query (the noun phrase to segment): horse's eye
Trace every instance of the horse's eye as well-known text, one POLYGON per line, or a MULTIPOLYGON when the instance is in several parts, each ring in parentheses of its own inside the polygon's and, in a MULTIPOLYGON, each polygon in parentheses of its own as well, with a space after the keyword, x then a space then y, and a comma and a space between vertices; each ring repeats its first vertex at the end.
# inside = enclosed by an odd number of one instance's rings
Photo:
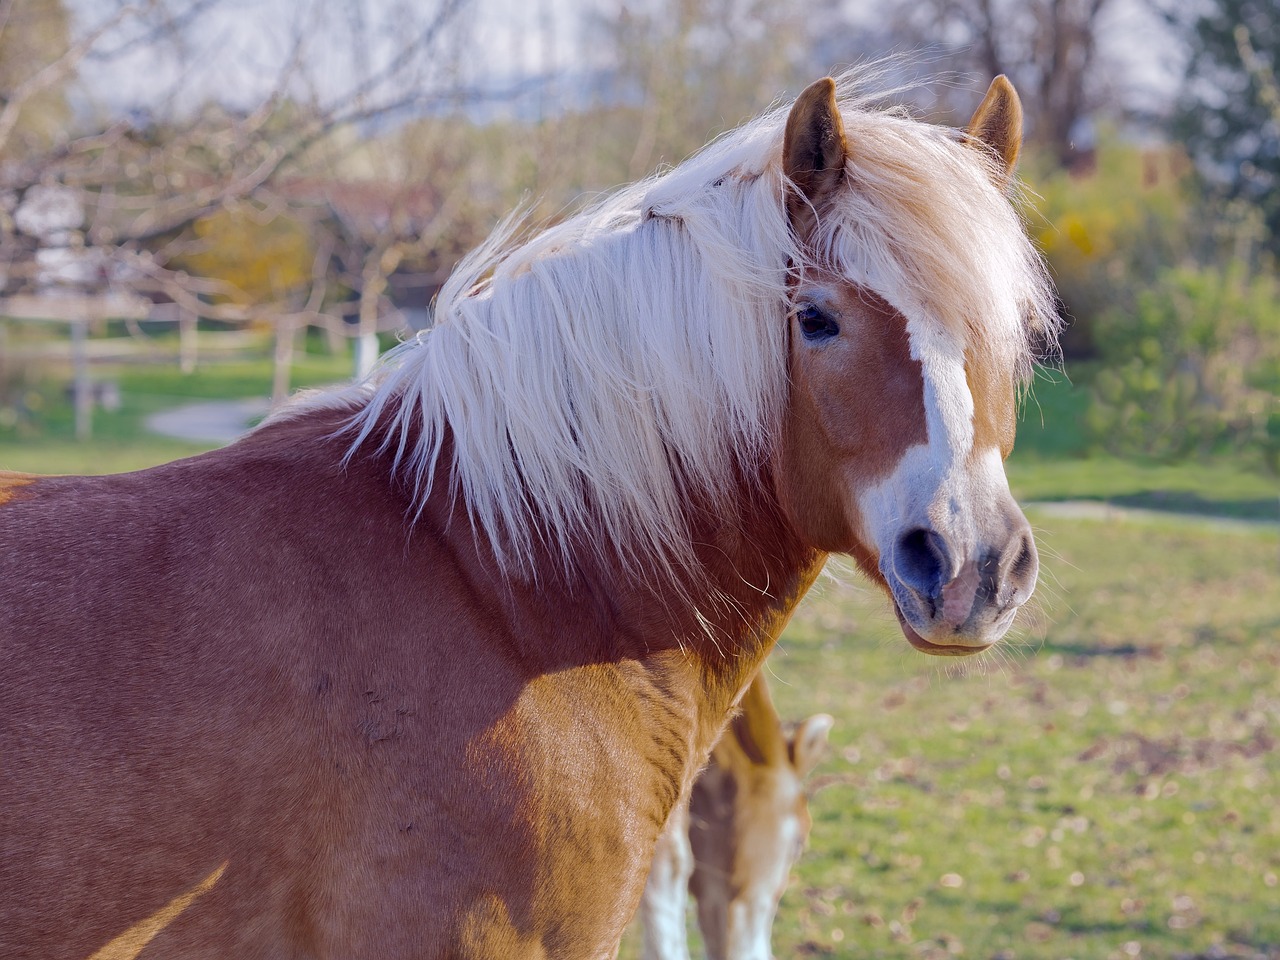
POLYGON ((797 305, 795 313, 802 335, 811 342, 829 339, 839 334, 840 328, 836 321, 812 303, 805 302, 797 305))

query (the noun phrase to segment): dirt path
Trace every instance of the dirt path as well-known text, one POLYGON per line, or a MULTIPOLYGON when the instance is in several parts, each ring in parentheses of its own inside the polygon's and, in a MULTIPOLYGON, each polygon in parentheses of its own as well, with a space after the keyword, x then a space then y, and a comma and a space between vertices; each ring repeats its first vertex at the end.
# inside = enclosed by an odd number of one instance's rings
POLYGON ((145 422, 147 431, 171 438, 195 442, 228 444, 247 432, 270 408, 270 401, 265 398, 245 398, 232 400, 212 400, 189 403, 149 416, 145 422))

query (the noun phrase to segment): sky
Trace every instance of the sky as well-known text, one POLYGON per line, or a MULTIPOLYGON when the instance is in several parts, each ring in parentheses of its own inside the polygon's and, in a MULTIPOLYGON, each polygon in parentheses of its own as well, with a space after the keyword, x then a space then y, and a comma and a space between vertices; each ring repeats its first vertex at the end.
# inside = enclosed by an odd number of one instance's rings
MULTIPOLYGON (((214 0, 192 30, 185 31, 180 43, 126 45, 142 26, 136 19, 119 26, 105 38, 106 49, 124 47, 117 56, 86 61, 81 70, 79 106, 83 113, 115 113, 145 105, 154 113, 190 109, 213 98, 242 108, 257 104, 278 81, 299 36, 305 38, 290 79, 295 96, 327 102, 344 95, 427 23, 438 4, 412 0, 214 0)), ((463 77, 464 84, 500 87, 521 76, 563 73, 582 75, 602 65, 583 25, 591 18, 611 16, 624 0, 467 0, 450 25, 449 39, 411 73, 408 81, 421 89, 436 89, 447 78, 463 77)), ((1117 81, 1143 107, 1158 110, 1175 90, 1182 57, 1167 32, 1155 21, 1143 0, 1113 0, 1109 24, 1100 37, 1101 46, 1125 71, 1117 81)), ((82 31, 104 20, 121 0, 68 0, 82 31)), ((852 14, 871 9, 870 0, 843 0, 852 14)), ((211 0, 165 0, 173 8, 211 0)), ((625 0, 636 7, 646 0, 625 0)))
MULTIPOLYGON (((141 33, 144 24, 133 18, 118 26, 103 39, 102 48, 120 52, 108 58, 90 58, 80 67, 81 97, 113 111, 172 103, 185 108, 214 98, 241 106, 256 104, 275 86, 299 36, 305 40, 292 78, 298 92, 328 100, 342 95, 430 23, 438 4, 400 0, 217 0, 178 43, 129 44, 141 33)), ((450 23, 449 40, 415 74, 419 83, 432 83, 448 72, 474 83, 591 65, 589 52, 581 41, 582 17, 604 6, 609 0, 466 0, 450 23)), ((98 0, 70 0, 79 30, 86 31, 111 18, 115 5, 98 0)), ((193 0, 170 0, 171 4, 185 6, 193 0)))

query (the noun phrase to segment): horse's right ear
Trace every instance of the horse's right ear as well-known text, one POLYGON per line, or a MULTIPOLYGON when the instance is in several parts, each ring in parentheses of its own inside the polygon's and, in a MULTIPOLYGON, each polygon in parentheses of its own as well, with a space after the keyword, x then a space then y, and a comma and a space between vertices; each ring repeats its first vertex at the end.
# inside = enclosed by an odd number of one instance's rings
POLYGON ((783 148, 783 172, 798 190, 787 195, 787 210, 792 227, 798 237, 806 237, 816 221, 816 213, 835 192, 843 175, 847 154, 844 128, 835 95, 836 86, 833 78, 827 77, 813 83, 802 92, 793 105, 786 123, 783 148))

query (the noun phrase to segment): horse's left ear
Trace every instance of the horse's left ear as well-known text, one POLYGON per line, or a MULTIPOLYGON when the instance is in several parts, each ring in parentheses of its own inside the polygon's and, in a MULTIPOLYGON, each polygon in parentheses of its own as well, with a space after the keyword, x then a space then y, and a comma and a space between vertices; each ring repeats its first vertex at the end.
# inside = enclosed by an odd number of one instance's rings
POLYGON ((815 223, 815 214, 836 191, 843 175, 847 152, 844 129, 835 94, 836 86, 832 78, 826 77, 811 84, 800 94, 789 113, 785 128, 783 150, 783 172, 799 190, 788 194, 786 205, 790 221, 797 236, 805 237, 815 223))
POLYGON ((806 719, 798 728, 790 745, 791 762, 801 777, 807 776, 821 760, 827 749, 829 733, 835 721, 829 714, 817 714, 806 719))
POLYGON ((989 149, 1003 164, 1002 186, 1006 186, 1011 178, 1019 156, 1022 142, 1023 113, 1019 97, 1011 82, 1003 75, 997 75, 991 83, 986 94, 970 120, 965 132, 969 141, 989 149))
POLYGON ((785 763, 787 758, 787 743, 783 734, 780 719, 774 706, 767 685, 758 675, 751 683, 742 698, 740 711, 731 722, 732 737, 750 762, 761 765, 777 767, 785 763))

